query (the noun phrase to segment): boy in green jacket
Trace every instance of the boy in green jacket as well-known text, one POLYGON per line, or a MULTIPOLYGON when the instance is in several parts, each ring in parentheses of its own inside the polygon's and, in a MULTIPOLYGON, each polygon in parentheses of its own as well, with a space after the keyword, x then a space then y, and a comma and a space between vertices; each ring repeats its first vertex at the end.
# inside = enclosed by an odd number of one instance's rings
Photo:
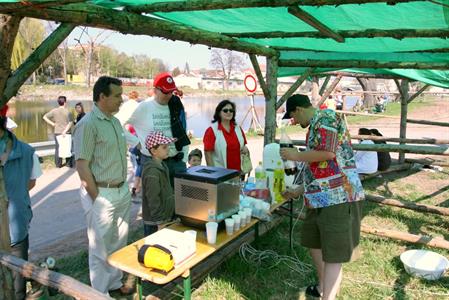
POLYGON ((157 231, 166 223, 173 220, 175 203, 174 200, 174 193, 170 183, 168 166, 163 161, 168 158, 169 150, 169 144, 175 142, 177 139, 166 137, 161 131, 151 132, 147 137, 145 145, 151 155, 152 159, 147 162, 143 167, 142 182, 143 195, 142 204, 142 215, 144 223, 144 234, 147 236, 157 231))

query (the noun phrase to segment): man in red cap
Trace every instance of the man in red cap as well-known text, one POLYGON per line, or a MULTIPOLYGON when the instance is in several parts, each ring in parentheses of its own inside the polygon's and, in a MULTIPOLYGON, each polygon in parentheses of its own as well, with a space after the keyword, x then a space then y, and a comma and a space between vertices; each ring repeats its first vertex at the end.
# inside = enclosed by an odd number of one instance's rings
MULTIPOLYGON (((128 120, 124 120, 124 124, 131 124, 135 130, 141 146, 142 160, 142 164, 151 159, 151 155, 148 150, 144 147, 146 138, 150 132, 159 131, 169 138, 176 138, 177 141, 169 144, 169 153, 168 158, 164 160, 168 167, 170 178, 170 182, 173 188, 174 174, 177 172, 185 171, 186 167, 185 157, 187 159, 188 146, 190 142, 186 132, 186 120, 184 107, 179 97, 173 94, 178 90, 173 78, 170 74, 165 72, 158 74, 153 81, 154 99, 140 103, 138 107, 128 120)), ((133 144, 132 140, 129 141, 133 144)))

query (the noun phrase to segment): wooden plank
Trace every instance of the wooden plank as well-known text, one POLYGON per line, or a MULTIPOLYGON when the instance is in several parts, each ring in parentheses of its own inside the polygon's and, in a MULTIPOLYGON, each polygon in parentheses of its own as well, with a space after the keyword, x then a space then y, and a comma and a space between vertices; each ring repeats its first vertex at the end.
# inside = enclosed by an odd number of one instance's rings
MULTIPOLYGON (((388 0, 310 0, 305 0, 301 1, 295 0, 226 0, 191 0, 189 1, 170 1, 127 7, 128 10, 137 13, 165 12, 182 11, 194 11, 242 8, 259 7, 283 7, 292 5, 311 6, 322 6, 326 5, 337 6, 349 4, 380 3, 392 3, 388 0)), ((395 0, 394 3, 401 3, 414 2, 419 0, 395 0)))
POLYGON ((276 107, 276 111, 280 108, 287 99, 298 89, 301 85, 310 75, 313 71, 315 69, 311 68, 309 68, 305 70, 305 71, 292 85, 287 91, 277 102, 276 107))
POLYGON ((359 176, 362 181, 377 177, 377 176, 385 174, 407 170, 411 168, 411 164, 407 163, 402 163, 404 164, 392 164, 387 170, 383 171, 378 171, 372 174, 359 174, 359 176))
POLYGON ((407 201, 400 201, 395 199, 391 199, 380 196, 374 195, 366 195, 365 199, 368 201, 386 205, 398 207, 416 211, 420 212, 436 214, 445 216, 449 216, 449 208, 441 207, 430 205, 423 204, 407 201))
POLYGON ((104 300, 112 298, 78 281, 73 278, 47 269, 39 267, 31 263, 12 255, 10 255, 0 250, 0 264, 10 269, 15 272, 19 272, 24 277, 33 279, 41 284, 58 290, 66 295, 79 299, 84 299, 88 300, 95 299, 104 300))
POLYGON ((351 139, 364 140, 380 141, 389 142, 395 142, 397 143, 402 142, 408 144, 449 144, 449 139, 437 139, 431 138, 413 139, 407 138, 405 139, 388 137, 382 136, 360 135, 351 135, 351 139))
POLYGON ((440 126, 445 127, 449 127, 449 123, 447 122, 440 122, 424 120, 411 119, 407 119, 407 123, 422 124, 427 125, 440 126))
MULTIPOLYGON (((400 87, 402 91, 401 96, 401 100, 400 129, 399 139, 404 139, 406 138, 407 122, 407 116, 409 93, 409 83, 407 79, 403 79, 402 81, 401 79, 401 85, 400 87)), ((405 159, 405 153, 403 152, 399 152, 399 163, 404 163, 405 159)), ((400 142, 401 145, 404 145, 404 142, 400 142)))
POLYGON ((12 3, 2 3, 0 9, 0 13, 4 13, 7 14, 16 12, 21 9, 25 8, 29 8, 40 9, 55 6, 60 6, 68 4, 83 2, 85 2, 85 0, 52 0, 48 1, 38 1, 40 2, 32 1, 20 1, 12 3))
POLYGON ((249 57, 254 69, 260 85, 265 97, 265 99, 268 99, 270 96, 267 85, 265 81, 258 62, 256 56, 253 54, 249 54, 249 57))
POLYGON ((327 26, 313 16, 308 13, 297 6, 289 6, 288 8, 288 12, 298 18, 312 27, 316 29, 322 34, 330 38, 331 38, 340 43, 342 43, 346 40, 343 37, 327 26))
POLYGON ((438 166, 449 167, 449 161, 447 160, 437 160, 430 158, 418 159, 406 158, 405 161, 407 163, 416 163, 424 165, 433 165, 438 166))
POLYGON ((49 8, 37 10, 28 8, 18 11, 16 15, 25 17, 29 17, 59 22, 113 30, 118 32, 139 35, 156 36, 168 39, 188 42, 194 44, 199 44, 265 56, 273 56, 279 54, 276 50, 225 36, 221 34, 185 26, 168 21, 128 12, 124 10, 118 10, 112 9, 85 3, 87 4, 72 4, 59 7, 49 8))
POLYGON ((38 48, 34 50, 30 56, 26 59, 12 75, 12 76, 8 78, 6 86, 0 101, 0 107, 4 105, 11 98, 15 95, 22 85, 31 75, 47 58, 72 31, 76 26, 73 24, 66 24, 62 24, 47 37, 38 48))
POLYGON ((408 99, 407 103, 409 103, 419 96, 421 94, 428 88, 431 86, 429 84, 425 84, 425 85, 408 99))
POLYGON ((336 87, 340 81, 342 77, 341 75, 338 75, 334 80, 327 90, 326 91, 322 96, 320 100, 317 104, 316 107, 319 108, 325 101, 333 91, 336 87))
POLYGON ((264 145, 271 143, 275 140, 276 132, 276 112, 277 92, 277 88, 278 80, 277 82, 278 62, 278 57, 274 57, 267 58, 267 85, 270 97, 269 99, 266 99, 265 110, 265 117, 264 140, 264 145))
POLYGON ((325 78, 325 79, 319 91, 319 93, 322 97, 323 93, 324 93, 329 81, 330 81, 331 75, 327 75, 325 78))

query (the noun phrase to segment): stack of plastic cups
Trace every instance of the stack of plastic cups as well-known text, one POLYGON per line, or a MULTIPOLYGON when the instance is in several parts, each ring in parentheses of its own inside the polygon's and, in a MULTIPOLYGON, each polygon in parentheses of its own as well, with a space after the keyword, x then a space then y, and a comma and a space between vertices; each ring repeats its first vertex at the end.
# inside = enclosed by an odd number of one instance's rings
POLYGON ((238 214, 240 217, 241 227, 242 227, 246 226, 246 222, 247 224, 246 219, 247 219, 246 216, 246 212, 242 210, 238 212, 238 214))
POLYGON ((234 219, 230 218, 226 218, 228 219, 225 219, 226 231, 227 235, 232 235, 234 231, 234 219))
POLYGON ((244 208, 244 210, 246 214, 246 222, 248 225, 251 221, 252 212, 252 208, 248 207, 249 208, 244 208))
POLYGON ((232 218, 234 221, 234 230, 235 232, 239 230, 240 228, 240 224, 241 224, 240 220, 240 216, 237 214, 236 214, 232 216, 232 218))

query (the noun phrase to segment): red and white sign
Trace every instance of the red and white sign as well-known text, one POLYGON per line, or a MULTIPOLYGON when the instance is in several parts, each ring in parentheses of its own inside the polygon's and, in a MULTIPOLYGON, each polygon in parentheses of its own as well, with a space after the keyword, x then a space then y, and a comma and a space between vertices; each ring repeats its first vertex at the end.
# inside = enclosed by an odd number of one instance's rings
POLYGON ((246 89, 249 93, 253 93, 256 91, 257 87, 257 82, 254 76, 249 74, 250 75, 246 75, 244 79, 244 85, 246 89))

